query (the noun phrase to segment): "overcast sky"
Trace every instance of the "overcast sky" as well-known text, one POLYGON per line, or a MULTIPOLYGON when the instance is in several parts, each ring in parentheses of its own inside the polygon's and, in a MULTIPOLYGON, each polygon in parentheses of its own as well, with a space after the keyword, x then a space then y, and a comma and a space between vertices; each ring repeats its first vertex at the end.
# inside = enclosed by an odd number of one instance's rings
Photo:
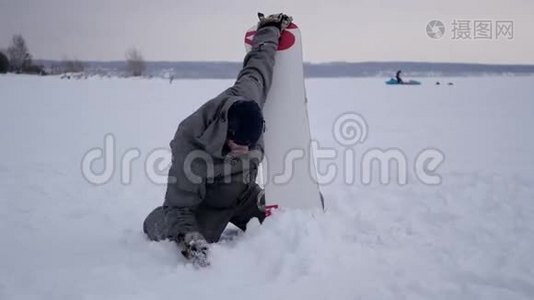
POLYGON ((245 30, 256 22, 256 12, 261 11, 266 13, 285 12, 291 15, 302 30, 305 60, 313 62, 346 61, 356 62, 367 61, 430 61, 435 62, 534 63, 534 0, 504 0, 500 1, 460 0, 435 1, 423 0, 280 0, 268 1, 246 0, 54 0, 0 0, 0 48, 7 48, 13 34, 19 33, 24 36, 35 58, 51 59, 74 58, 86 60, 112 60, 123 59, 126 49, 137 46, 148 60, 197 61, 240 61, 244 55, 243 37, 245 30), (471 39, 461 40, 453 39, 453 20, 468 20, 473 28, 476 20, 489 20, 492 24, 492 38, 473 40, 474 29, 471 28, 471 39), (440 39, 431 39, 426 32, 427 23, 432 20, 441 20, 445 26, 445 35, 440 39), (496 21, 513 21, 513 38, 509 39, 502 32, 498 39, 496 35, 496 21))

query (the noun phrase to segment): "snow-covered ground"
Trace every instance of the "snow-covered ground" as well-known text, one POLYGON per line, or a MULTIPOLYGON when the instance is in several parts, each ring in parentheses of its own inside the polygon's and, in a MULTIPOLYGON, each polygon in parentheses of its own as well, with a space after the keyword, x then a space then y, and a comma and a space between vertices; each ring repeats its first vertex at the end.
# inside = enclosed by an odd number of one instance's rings
MULTIPOLYGON (((286 211, 277 213, 261 226, 252 224, 250 230, 234 239, 212 246, 213 262, 209 269, 197 270, 185 263, 171 242, 149 242, 142 233, 141 224, 147 213, 162 202, 165 186, 151 182, 143 167, 156 149, 166 149, 179 121, 230 84, 232 80, 176 80, 172 85, 161 79, 115 79, 63 80, 58 78, 0 75, 0 233, 0 299, 423 299, 534 299, 534 140, 531 132, 534 125, 534 77, 512 77, 425 79, 422 86, 386 86, 383 79, 311 79, 306 82, 313 136, 324 147, 331 147, 341 155, 350 148, 356 154, 355 166, 369 149, 396 149, 404 153, 409 168, 407 185, 384 185, 375 180, 369 185, 362 184, 357 167, 354 183, 346 184, 342 175, 322 187, 328 207, 327 212, 286 211), (82 158, 91 149, 104 147, 104 136, 112 133, 115 143, 115 171, 109 181, 102 185, 90 184, 82 174, 82 158), (360 113, 368 125, 368 138, 352 148, 337 143, 332 128, 337 117, 348 112, 360 113), (446 157, 436 172, 442 179, 441 185, 424 185, 413 173, 416 156, 426 148, 439 149, 446 157), (127 152, 141 155, 133 162, 129 179, 121 174, 121 157, 127 152), (454 86, 434 85, 435 80, 455 82, 454 86)), ((335 163, 340 169, 347 163, 338 158, 335 163)), ((103 162, 99 161, 94 168, 103 170, 103 162)), ((323 173, 330 161, 321 165, 323 173)))

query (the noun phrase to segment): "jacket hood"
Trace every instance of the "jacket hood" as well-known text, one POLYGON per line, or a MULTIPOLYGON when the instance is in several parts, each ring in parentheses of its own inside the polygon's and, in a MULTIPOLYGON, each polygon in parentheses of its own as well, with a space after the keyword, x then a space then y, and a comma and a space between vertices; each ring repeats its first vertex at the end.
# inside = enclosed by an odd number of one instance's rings
POLYGON ((205 115, 206 119, 205 121, 207 125, 205 129, 197 138, 197 143, 199 143, 206 152, 215 157, 222 158, 225 156, 223 152, 227 138, 228 124, 228 110, 233 104, 239 101, 255 101, 242 98, 243 97, 229 97, 220 105, 208 110, 205 115))

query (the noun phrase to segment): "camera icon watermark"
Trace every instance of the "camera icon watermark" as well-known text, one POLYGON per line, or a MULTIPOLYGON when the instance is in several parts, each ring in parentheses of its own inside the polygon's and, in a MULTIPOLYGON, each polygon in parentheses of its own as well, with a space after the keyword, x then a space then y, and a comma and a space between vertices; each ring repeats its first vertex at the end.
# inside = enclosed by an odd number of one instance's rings
MULTIPOLYGON (((450 25, 449 30, 451 40, 510 40, 514 39, 514 22, 511 20, 499 20, 477 19, 473 20, 469 19, 455 19, 449 22, 450 25)), ((445 23, 440 20, 432 20, 427 23, 425 30, 428 37, 432 39, 442 39, 447 32, 445 23)))
POLYGON ((436 20, 432 20, 427 24, 426 29, 427 36, 433 39, 438 39, 442 38, 445 34, 445 26, 442 21, 436 20))

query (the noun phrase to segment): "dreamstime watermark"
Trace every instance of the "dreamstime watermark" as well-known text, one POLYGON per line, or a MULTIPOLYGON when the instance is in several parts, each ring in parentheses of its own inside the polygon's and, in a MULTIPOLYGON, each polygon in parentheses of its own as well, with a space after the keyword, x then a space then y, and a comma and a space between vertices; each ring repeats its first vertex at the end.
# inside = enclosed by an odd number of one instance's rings
POLYGON ((365 185, 372 184, 374 177, 378 179, 380 184, 389 185, 395 178, 398 185, 404 185, 408 183, 408 179, 411 169, 419 182, 429 185, 437 185, 442 182, 442 178, 437 172, 438 167, 443 163, 445 156, 441 150, 429 147, 421 150, 416 154, 410 169, 408 155, 398 147, 390 147, 382 148, 374 147, 366 149, 362 148, 361 155, 357 150, 357 146, 364 143, 367 139, 369 128, 365 119, 357 113, 351 112, 340 115, 336 120, 332 129, 334 139, 342 148, 321 148, 318 141, 312 141, 312 149, 317 161, 317 168, 319 183, 323 185, 331 183, 338 178, 341 171, 344 184, 355 184, 359 172, 360 182, 365 185), (338 165, 334 161, 341 157, 343 169, 339 170, 338 165), (326 172, 320 172, 323 163, 327 163, 326 172))
POLYGON ((428 185, 438 185, 443 181, 437 170, 444 161, 445 155, 439 149, 427 147, 417 152, 411 159, 400 147, 378 147, 364 148, 363 144, 368 139, 369 129, 367 121, 360 115, 354 112, 348 112, 337 117, 332 127, 332 135, 338 147, 322 147, 319 141, 312 140, 306 148, 295 147, 285 152, 282 159, 272 160, 257 149, 244 156, 227 155, 224 159, 216 158, 204 151, 199 149, 179 154, 181 162, 176 162, 169 173, 172 163, 172 154, 170 149, 159 148, 149 152, 142 159, 142 152, 137 148, 128 149, 121 155, 117 155, 116 137, 111 134, 105 135, 103 147, 90 149, 81 159, 81 171, 85 179, 92 184, 101 185, 109 182, 118 174, 121 184, 130 184, 133 179, 133 167, 137 161, 142 160, 145 177, 155 184, 165 184, 169 181, 186 180, 194 184, 221 182, 228 183, 235 180, 235 167, 246 170, 240 178, 247 183, 255 179, 258 172, 255 168, 261 160, 261 166, 265 174, 276 173, 271 176, 262 176, 262 183, 281 185, 290 183, 295 178, 303 175, 302 169, 306 169, 305 173, 321 185, 331 184, 341 177, 345 184, 355 184, 359 178, 360 184, 367 185, 377 182, 385 186, 393 182, 399 185, 407 185, 410 175, 421 183, 428 185), (100 163, 100 168, 95 168, 95 163, 100 163))
MULTIPOLYGON (((498 20, 478 19, 474 20, 468 19, 455 19, 450 22, 450 40, 510 40, 514 39, 514 22, 511 20, 498 20)), ((426 26, 426 33, 429 38, 434 39, 440 39, 446 36, 446 32, 447 32, 445 23, 439 20, 430 20, 426 26)))
MULTIPOLYGON (((102 185, 108 183, 115 177, 117 168, 120 171, 119 176, 121 183, 125 185, 132 183, 133 177, 133 164, 142 157, 142 152, 137 148, 133 148, 127 149, 122 155, 117 156, 116 146, 117 140, 113 134, 106 134, 104 137, 104 143, 102 148, 96 147, 91 149, 83 155, 81 162, 81 168, 82 176, 89 182, 96 185, 102 185), (102 162, 100 169, 95 170, 94 164, 100 161, 102 162)), ((154 184, 166 184, 168 179, 168 170, 170 166, 172 154, 170 150, 165 148, 158 148, 149 152, 144 160, 143 167, 145 176, 154 184)))

